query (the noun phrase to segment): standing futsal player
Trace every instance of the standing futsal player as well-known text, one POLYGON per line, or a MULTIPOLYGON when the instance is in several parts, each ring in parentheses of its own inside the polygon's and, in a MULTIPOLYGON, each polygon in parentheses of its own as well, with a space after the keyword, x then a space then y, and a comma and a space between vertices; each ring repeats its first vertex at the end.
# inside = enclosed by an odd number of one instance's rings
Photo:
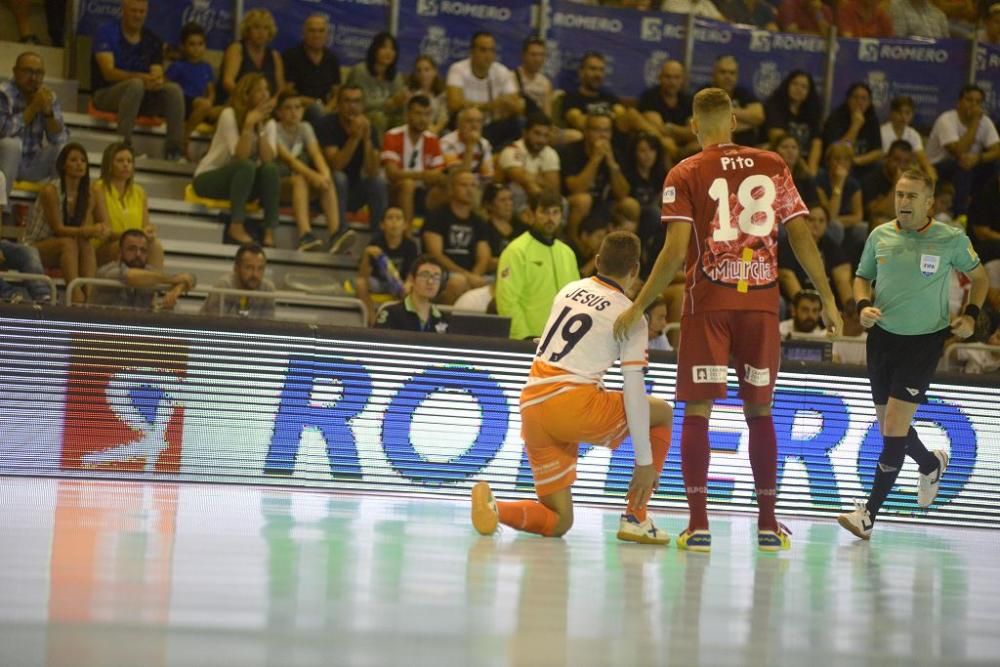
POLYGON ((710 451, 708 429, 714 400, 726 397, 727 367, 732 357, 739 379, 739 393, 749 429, 749 451, 759 509, 758 547, 772 552, 790 547, 787 529, 777 523, 775 516, 777 449, 771 410, 773 389, 779 366, 780 351, 777 246, 779 225, 785 224, 794 253, 822 297, 824 320, 835 335, 842 325, 822 262, 805 220, 808 212, 783 161, 777 154, 731 144, 736 121, 729 96, 719 88, 707 88, 694 96, 692 128, 704 150, 680 163, 667 175, 662 196, 662 220, 668 225, 665 245, 634 304, 615 323, 616 336, 632 328, 650 302, 663 291, 676 271, 685 263, 686 282, 680 339, 676 397, 686 403, 682 434, 682 468, 690 514, 689 524, 676 541, 680 549, 708 552, 712 545, 706 506, 710 451))
POLYGON ((617 317, 633 303, 624 293, 639 275, 641 247, 638 237, 629 232, 613 232, 604 239, 596 260, 598 276, 570 283, 556 295, 527 380, 520 397, 523 439, 533 474, 538 501, 496 502, 486 481, 478 482, 472 489, 472 523, 481 535, 494 534, 499 522, 516 529, 546 536, 562 536, 573 524, 571 486, 575 480, 579 444, 583 442, 615 449, 630 433, 635 451, 635 470, 629 487, 627 511, 621 516, 618 539, 649 544, 667 544, 670 538, 646 516, 646 505, 661 472, 670 445, 672 409, 666 402, 645 395, 644 372, 647 365, 647 328, 644 320, 635 321, 620 344, 611 333, 617 317), (607 391, 600 382, 609 368, 619 359, 624 382, 624 392, 607 391))
POLYGON ((939 450, 928 452, 911 423, 918 405, 926 402, 926 393, 949 334, 965 340, 973 333, 980 308, 989 290, 988 276, 964 231, 932 220, 934 179, 917 169, 903 172, 895 184, 895 220, 874 229, 866 242, 853 286, 862 325, 870 330, 867 339, 867 366, 875 408, 883 438, 883 448, 876 467, 873 485, 867 502, 857 501, 854 511, 838 516, 839 524, 861 539, 869 539, 877 513, 893 486, 907 454, 919 465, 918 505, 928 508, 936 497, 941 477, 948 466, 948 454, 939 450), (949 288, 952 269, 965 273, 972 281, 969 301, 962 314, 949 321, 949 288))

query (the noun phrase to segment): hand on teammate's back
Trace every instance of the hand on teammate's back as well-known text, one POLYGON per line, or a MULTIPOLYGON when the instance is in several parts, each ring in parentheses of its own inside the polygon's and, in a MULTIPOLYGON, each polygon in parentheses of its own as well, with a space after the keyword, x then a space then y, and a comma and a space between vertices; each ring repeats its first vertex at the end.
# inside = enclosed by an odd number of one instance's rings
POLYGON ((634 303, 616 319, 613 328, 614 337, 616 341, 621 342, 627 338, 629 331, 633 325, 642 314, 642 311, 637 308, 634 303))

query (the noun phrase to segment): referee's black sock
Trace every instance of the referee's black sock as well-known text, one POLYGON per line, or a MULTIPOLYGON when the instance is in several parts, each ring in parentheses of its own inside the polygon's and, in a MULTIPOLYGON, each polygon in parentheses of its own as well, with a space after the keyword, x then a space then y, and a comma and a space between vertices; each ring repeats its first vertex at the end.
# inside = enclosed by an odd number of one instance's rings
POLYGON ((884 443, 882 453, 877 464, 875 474, 873 486, 867 504, 868 512, 873 520, 893 487, 905 458, 908 435, 900 437, 883 437, 884 443))
POLYGON ((906 437, 906 454, 910 456, 919 466, 920 473, 926 475, 932 472, 939 467, 940 463, 939 459, 923 445, 916 430, 911 426, 906 437))

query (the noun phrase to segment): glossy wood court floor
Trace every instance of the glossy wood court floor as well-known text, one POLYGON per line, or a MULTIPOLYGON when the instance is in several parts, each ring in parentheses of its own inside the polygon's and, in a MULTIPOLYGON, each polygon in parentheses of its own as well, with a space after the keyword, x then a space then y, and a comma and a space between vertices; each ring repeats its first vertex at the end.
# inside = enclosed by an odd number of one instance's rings
MULTIPOLYGON (((319 493, 237 486, 139 483, 0 477, 0 667, 359 665, 501 666, 674 665, 1000 665, 1000 531, 880 523, 870 543, 859 542, 830 520, 785 520, 794 532, 792 551, 763 555, 754 550, 754 519, 741 515, 713 516, 713 554, 701 555, 616 542, 616 512, 580 507, 574 529, 563 539, 543 539, 507 530, 495 538, 479 538, 469 526, 467 504, 449 500, 319 493)), ((655 517, 674 536, 684 525, 684 516, 672 512, 655 517)))

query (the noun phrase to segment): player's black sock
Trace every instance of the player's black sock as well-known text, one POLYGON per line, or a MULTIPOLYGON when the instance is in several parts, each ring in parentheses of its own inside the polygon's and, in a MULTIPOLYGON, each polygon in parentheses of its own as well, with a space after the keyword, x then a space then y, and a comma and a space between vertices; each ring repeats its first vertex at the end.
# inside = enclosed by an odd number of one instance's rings
POLYGON ((938 458, 923 445, 916 430, 911 426, 906 437, 906 454, 910 456, 919 466, 920 473, 926 475, 932 472, 940 466, 940 462, 938 458))
POLYGON ((876 466, 874 482, 867 504, 868 511, 873 521, 893 486, 904 461, 906 450, 907 436, 901 437, 883 437, 884 444, 882 453, 876 466))

